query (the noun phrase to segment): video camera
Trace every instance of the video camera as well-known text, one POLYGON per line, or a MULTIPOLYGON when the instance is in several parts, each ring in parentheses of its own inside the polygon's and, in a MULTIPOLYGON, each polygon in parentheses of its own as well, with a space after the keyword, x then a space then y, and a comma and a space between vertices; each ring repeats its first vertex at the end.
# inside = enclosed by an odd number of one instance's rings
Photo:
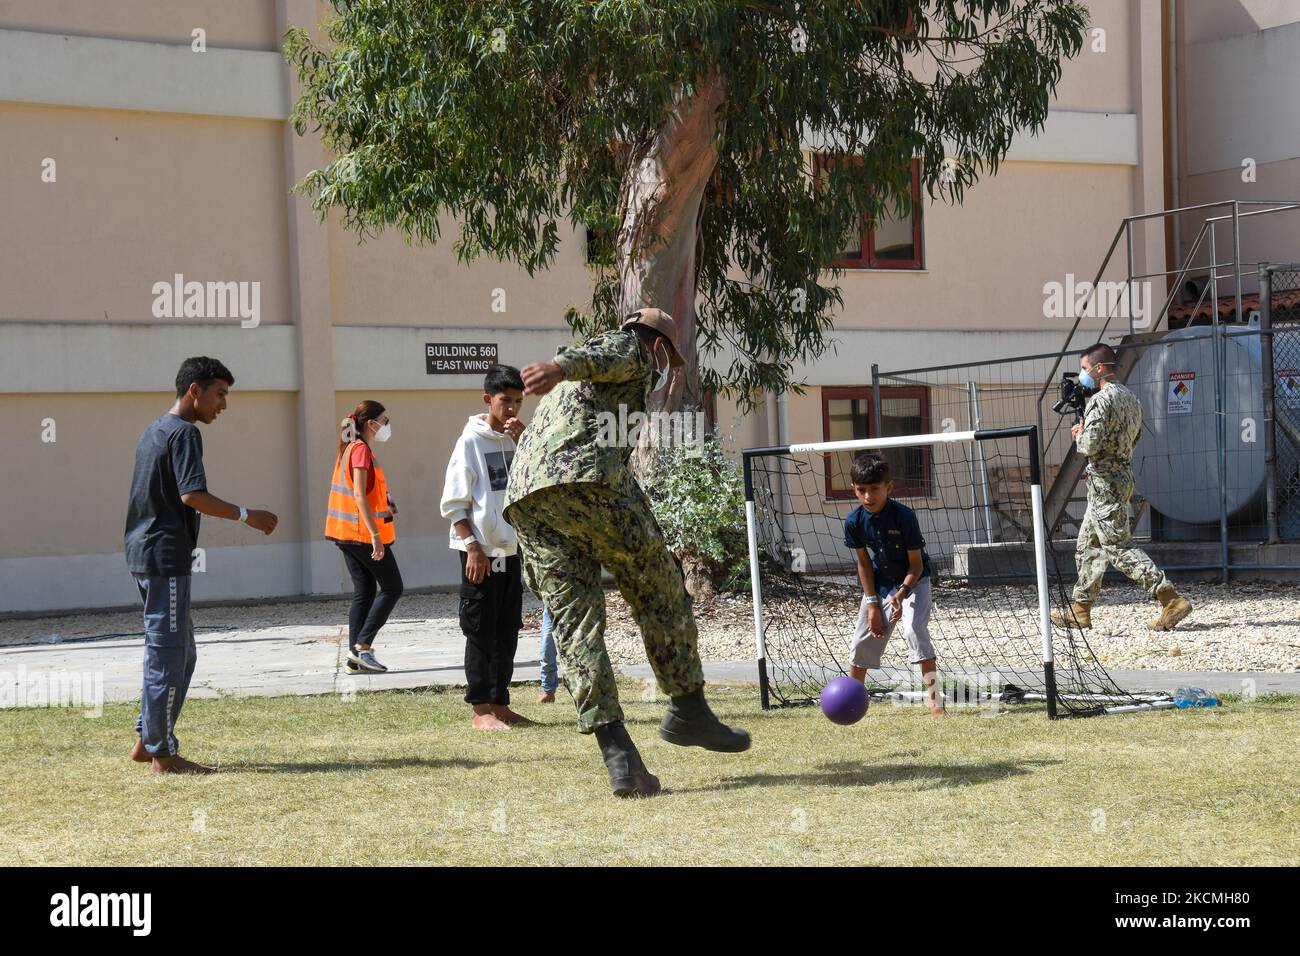
POLYGON ((1078 372, 1064 372, 1060 385, 1060 397, 1052 406, 1053 411, 1060 415, 1072 413, 1081 419, 1089 394, 1088 390, 1078 382, 1078 372))

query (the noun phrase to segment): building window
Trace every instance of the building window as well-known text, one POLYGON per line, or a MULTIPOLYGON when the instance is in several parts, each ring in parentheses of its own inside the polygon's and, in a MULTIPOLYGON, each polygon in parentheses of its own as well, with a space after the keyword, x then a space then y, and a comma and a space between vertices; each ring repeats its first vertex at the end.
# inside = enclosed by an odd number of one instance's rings
MULTIPOLYGON (((900 218, 887 211, 873 222, 864 212, 860 225, 851 229, 846 236, 833 262, 835 266, 847 268, 900 269, 922 269, 922 203, 919 159, 913 159, 910 164, 911 184, 910 212, 900 218)), ((844 159, 828 154, 815 154, 814 163, 818 185, 824 182, 832 165, 844 159)))
MULTIPOLYGON (((875 434, 872 407, 872 390, 868 387, 826 387, 821 390, 824 440, 835 441, 931 433, 928 390, 921 386, 882 386, 880 390, 881 402, 881 436, 875 434)), ((894 485, 893 496, 899 498, 929 497, 933 491, 931 449, 927 446, 918 448, 882 449, 879 453, 889 464, 894 485)), ((855 452, 843 452, 826 455, 825 487, 827 499, 853 499, 849 472, 855 452)))

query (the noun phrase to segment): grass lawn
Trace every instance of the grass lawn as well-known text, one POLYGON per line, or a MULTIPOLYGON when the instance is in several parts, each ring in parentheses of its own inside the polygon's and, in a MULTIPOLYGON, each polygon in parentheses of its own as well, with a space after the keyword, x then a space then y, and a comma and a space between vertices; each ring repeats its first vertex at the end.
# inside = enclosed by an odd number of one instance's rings
POLYGON ((553 708, 530 705, 537 688, 521 687, 515 706, 543 724, 494 735, 468 731, 468 709, 455 690, 364 693, 351 702, 339 697, 190 700, 178 729, 188 756, 221 765, 222 773, 208 778, 155 778, 126 759, 135 707, 109 704, 97 720, 75 709, 0 711, 0 840, 11 864, 933 864, 1292 864, 1300 855, 1296 810, 1300 697, 1259 698, 1208 711, 1173 711, 1049 723, 1040 711, 1024 710, 988 720, 971 710, 936 724, 924 710, 877 704, 856 727, 837 727, 809 708, 761 713, 752 689, 711 689, 718 714, 753 731, 756 745, 744 755, 717 755, 662 744, 654 733, 665 704, 641 702, 637 686, 623 687, 630 730, 667 792, 652 801, 620 801, 610 796, 594 739, 577 735, 567 695, 553 708))

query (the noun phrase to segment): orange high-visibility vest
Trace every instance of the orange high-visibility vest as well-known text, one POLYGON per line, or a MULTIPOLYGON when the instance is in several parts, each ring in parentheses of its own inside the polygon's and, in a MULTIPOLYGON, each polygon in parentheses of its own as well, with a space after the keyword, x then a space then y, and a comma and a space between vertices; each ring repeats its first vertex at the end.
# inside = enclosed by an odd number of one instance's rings
MULTIPOLYGON (((370 533, 362 521, 353 493, 353 480, 352 469, 346 466, 356 441, 348 445, 336 461, 328 499, 325 537, 337 541, 370 543, 370 533)), ((395 541, 394 517, 388 502, 387 486, 383 470, 373 462, 374 484, 366 496, 383 544, 390 545, 395 541)))

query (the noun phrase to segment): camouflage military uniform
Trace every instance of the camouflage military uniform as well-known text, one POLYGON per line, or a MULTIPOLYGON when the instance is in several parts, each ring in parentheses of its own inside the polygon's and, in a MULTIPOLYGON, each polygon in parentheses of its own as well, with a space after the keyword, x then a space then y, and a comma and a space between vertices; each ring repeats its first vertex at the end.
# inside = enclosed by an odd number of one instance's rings
POLYGON ((1169 584, 1168 579, 1144 551, 1130 546, 1131 537, 1129 505, 1134 486, 1131 459, 1141 433, 1142 411, 1139 400, 1122 384, 1111 382, 1087 400, 1084 416, 1084 429, 1076 443, 1079 452, 1088 457, 1087 481, 1088 505, 1077 537, 1076 558, 1078 575, 1073 595, 1075 603, 1092 605, 1100 591, 1103 576, 1108 563, 1142 586, 1152 598, 1169 584))
POLYGON ((647 500, 628 467, 632 448, 597 439, 602 433, 601 412, 618 417, 621 403, 628 414, 644 412, 654 365, 638 335, 630 329, 599 334, 577 348, 561 348, 554 359, 567 375, 540 403, 515 452, 506 494, 505 515, 518 534, 525 580, 552 613, 556 641, 577 706, 580 730, 586 733, 623 719, 612 668, 604 642, 605 604, 600 578, 602 565, 612 573, 638 624, 661 691, 674 697, 698 691, 704 683, 697 647, 697 630, 680 565, 666 547, 647 500))

